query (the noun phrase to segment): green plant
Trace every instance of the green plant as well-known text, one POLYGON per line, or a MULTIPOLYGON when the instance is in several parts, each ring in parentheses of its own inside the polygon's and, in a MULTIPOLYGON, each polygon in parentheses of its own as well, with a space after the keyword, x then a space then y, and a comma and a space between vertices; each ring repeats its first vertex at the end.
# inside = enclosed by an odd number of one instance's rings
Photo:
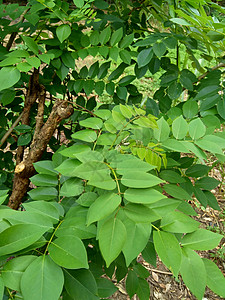
POLYGON ((14 299, 99 299, 111 296, 116 290, 114 283, 105 277, 112 278, 114 272, 118 282, 127 275, 126 288, 129 296, 137 295, 142 300, 149 299, 148 272, 136 259, 140 252, 147 261, 154 265, 156 252, 177 279, 180 273, 185 283, 198 299, 202 299, 206 285, 219 295, 224 297, 224 276, 212 261, 201 258, 194 250, 207 250, 217 247, 223 235, 199 228, 199 223, 191 217, 197 214, 188 201, 195 196, 201 205, 219 209, 215 196, 211 192, 220 182, 209 176, 210 167, 206 166, 207 151, 216 156, 219 161, 224 161, 224 133, 214 132, 224 121, 223 79, 217 65, 212 71, 204 70, 195 57, 195 52, 200 51, 200 56, 211 59, 223 48, 223 32, 219 36, 211 17, 206 15, 201 6, 195 7, 195 14, 192 1, 154 2, 141 4, 137 1, 108 4, 102 0, 86 1, 30 0, 26 6, 0 4, 3 29, 1 35, 0 89, 1 99, 0 159, 3 166, 0 175, 0 250, 1 266, 0 289, 2 297, 14 299), (160 87, 151 98, 144 99, 134 82, 143 77, 148 71, 153 75, 161 71, 160 87), (185 48, 201 75, 197 78, 193 72, 180 66, 180 45, 185 48), (167 28, 164 33, 153 27, 149 21, 150 14, 161 17, 159 21, 167 28), (111 103, 103 106, 100 99, 104 92, 111 96, 111 103), (77 67, 78 62, 90 56, 91 66, 77 67), (177 52, 175 62, 169 58, 169 49, 177 52), (177 18, 184 10, 187 16, 187 21, 177 18), (111 71, 110 67, 120 57, 121 61, 111 71), (15 20, 20 16, 19 22, 12 24, 10 18, 15 20), (132 67, 132 74, 125 71, 132 67), (181 101, 184 92, 186 101, 181 101), (193 14, 200 22, 193 20, 193 14))

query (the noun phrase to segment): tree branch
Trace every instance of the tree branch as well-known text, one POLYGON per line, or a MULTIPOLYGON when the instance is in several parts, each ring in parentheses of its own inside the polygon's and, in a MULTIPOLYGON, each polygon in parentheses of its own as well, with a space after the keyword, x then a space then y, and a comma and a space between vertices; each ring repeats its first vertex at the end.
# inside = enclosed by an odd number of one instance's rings
POLYGON ((5 134, 2 138, 0 142, 0 149, 2 146, 6 141, 11 134, 14 129, 18 124, 22 118, 23 114, 23 111, 18 117, 16 120, 5 134))
MULTIPOLYGON (((18 32, 12 32, 6 46, 6 50, 9 51, 12 46, 13 43, 16 37, 18 32)), ((25 10, 21 15, 18 22, 16 23, 19 24, 21 22, 23 22, 25 18, 25 14, 31 9, 29 8, 25 10)))
POLYGON ((200 81, 207 76, 208 73, 212 71, 216 70, 220 68, 225 67, 225 63, 219 63, 219 64, 213 67, 208 71, 198 77, 198 81, 200 81))

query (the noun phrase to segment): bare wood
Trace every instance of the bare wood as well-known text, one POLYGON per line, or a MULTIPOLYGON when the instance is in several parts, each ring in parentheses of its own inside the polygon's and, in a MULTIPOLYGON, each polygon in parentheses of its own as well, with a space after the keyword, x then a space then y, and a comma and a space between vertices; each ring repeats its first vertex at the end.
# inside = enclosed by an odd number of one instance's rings
POLYGON ((11 134, 15 127, 17 126, 21 119, 23 114, 23 111, 18 117, 16 120, 5 134, 2 138, 0 142, 0 149, 2 146, 6 141, 11 134))
POLYGON ((174 276, 173 275, 173 273, 165 271, 163 271, 155 269, 149 269, 149 270, 154 272, 157 273, 168 275, 174 276))

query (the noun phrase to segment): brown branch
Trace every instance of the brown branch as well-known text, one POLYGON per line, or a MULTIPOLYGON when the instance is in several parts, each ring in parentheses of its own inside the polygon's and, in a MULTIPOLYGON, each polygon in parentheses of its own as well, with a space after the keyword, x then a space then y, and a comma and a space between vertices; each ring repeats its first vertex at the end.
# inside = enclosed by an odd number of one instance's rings
POLYGON ((37 115, 35 119, 36 119, 36 125, 33 140, 35 140, 37 139, 41 129, 43 125, 44 119, 43 121, 44 113, 44 109, 46 96, 46 92, 44 86, 42 85, 40 85, 40 93, 39 97, 38 110, 37 115))
MULTIPOLYGON (((12 32, 6 46, 6 50, 9 51, 12 46, 13 43, 18 33, 19 32, 12 32)), ((21 22, 23 22, 25 18, 25 14, 31 9, 29 8, 25 10, 21 15, 18 22, 16 23, 19 24, 21 22)))
POLYGON ((225 63, 219 63, 219 64, 211 68, 209 68, 211 69, 198 77, 198 81, 200 81, 207 76, 209 72, 216 70, 220 68, 225 67, 225 63))
POLYGON ((11 134, 14 129, 18 124, 22 118, 23 112, 18 116, 18 118, 16 120, 5 134, 2 138, 0 142, 0 149, 2 146, 6 141, 11 134))
POLYGON ((33 165, 36 162, 40 160, 53 134, 62 120, 67 118, 71 116, 74 110, 72 106, 65 101, 61 100, 57 100, 54 105, 50 114, 45 124, 41 128, 38 135, 32 141, 29 152, 28 156, 16 166, 14 179, 13 186, 13 190, 9 200, 8 206, 14 209, 18 209, 19 206, 22 201, 25 194, 29 186, 29 179, 35 172, 33 165))
MULTIPOLYGON (((36 101, 39 95, 40 86, 39 85, 39 71, 36 69, 35 68, 31 77, 30 78, 27 93, 25 99, 24 107, 21 122, 22 125, 29 125, 30 123, 30 119, 29 121, 30 116, 30 112, 33 105, 36 101)), ((17 149, 17 153, 16 162, 17 166, 23 159, 24 149, 24 146, 20 146, 17 149)))

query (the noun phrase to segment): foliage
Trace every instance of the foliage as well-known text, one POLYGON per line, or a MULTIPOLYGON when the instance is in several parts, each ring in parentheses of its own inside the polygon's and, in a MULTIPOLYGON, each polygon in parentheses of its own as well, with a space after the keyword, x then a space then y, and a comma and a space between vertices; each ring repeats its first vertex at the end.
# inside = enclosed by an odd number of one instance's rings
POLYGON ((0 249, 1 265, 0 290, 2 299, 100 299, 110 297, 117 289, 111 280, 114 275, 117 281, 126 277, 126 288, 130 298, 135 294, 142 300, 149 299, 150 291, 146 279, 150 274, 136 259, 141 252, 146 261, 154 265, 157 255, 176 278, 181 275, 184 282, 198 299, 202 299, 206 285, 221 297, 225 297, 224 278, 217 266, 211 261, 200 257, 195 250, 209 250, 217 247, 223 236, 202 228, 193 217, 197 215, 190 202, 194 196, 203 207, 219 208, 216 198, 210 191, 221 183, 209 176, 210 167, 206 165, 208 154, 214 155, 218 162, 224 162, 225 135, 219 130, 225 119, 224 110, 223 73, 218 69, 223 66, 224 36, 224 24, 206 13, 209 7, 224 13, 223 7, 204 1, 133 1, 116 2, 111 5, 102 0, 86 1, 30 0, 26 7, 15 4, 0 5, 1 28, 0 97, 1 107, 0 116, 1 159, 0 184, 0 249), (160 86, 153 94, 153 98, 144 98, 133 82, 144 77, 147 71, 153 76, 161 71, 160 86), (105 92, 111 97, 111 104, 105 104, 100 101, 105 92), (211 61, 220 64, 210 70, 203 68, 211 61), (154 26, 151 18, 157 19, 162 28, 154 26), (180 53, 181 47, 187 52, 182 61, 180 53), (126 75, 126 70, 131 67, 134 73, 126 75), (175 58, 170 57, 171 51, 176 54, 175 58))

